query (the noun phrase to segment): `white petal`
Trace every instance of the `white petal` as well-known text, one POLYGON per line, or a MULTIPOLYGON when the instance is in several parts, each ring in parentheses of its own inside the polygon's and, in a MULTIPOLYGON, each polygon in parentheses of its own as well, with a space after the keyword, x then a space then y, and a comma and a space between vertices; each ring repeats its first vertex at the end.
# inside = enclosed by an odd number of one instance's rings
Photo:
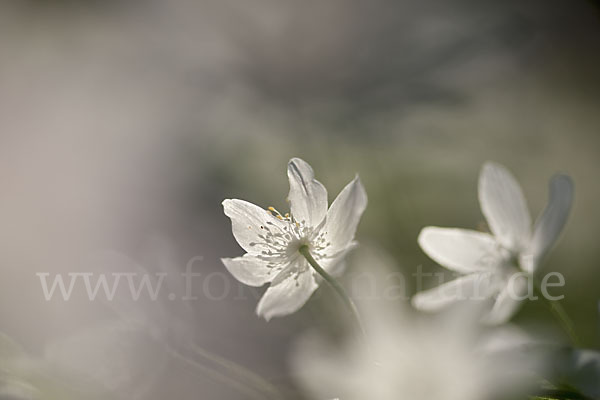
POLYGON ((465 300, 482 300, 489 296, 490 281, 487 274, 471 274, 456 279, 429 290, 417 293, 412 299, 412 303, 415 308, 425 311, 436 311, 454 302, 465 300))
POLYGON ((271 281, 276 275, 276 271, 272 268, 268 267, 265 262, 250 254, 247 254, 243 256, 234 258, 223 258, 222 261, 229 272, 239 281, 250 286, 261 286, 266 283, 271 281))
POLYGON ((293 216, 299 222, 305 221, 308 226, 316 226, 324 219, 327 212, 328 201, 326 188, 320 182, 315 179, 313 170, 309 164, 298 158, 294 158, 289 161, 287 170, 290 188, 288 199, 290 203, 290 209, 293 216))
POLYGON ((265 242, 260 236, 264 235, 270 230, 276 230, 283 227, 284 223, 265 210, 253 204, 246 201, 235 199, 228 199, 223 201, 224 213, 231 218, 232 224, 232 231, 237 241, 243 249, 252 254, 260 253, 264 248, 255 244, 265 242))
POLYGON ((565 175, 555 175, 550 182, 550 191, 548 204, 543 212, 537 219, 534 229, 533 237, 530 246, 523 258, 521 266, 528 272, 533 272, 543 257, 551 248, 559 236, 567 220, 573 200, 574 186, 571 178, 565 175))
POLYGON ((327 233, 327 237, 333 249, 338 250, 343 249, 351 243, 353 239, 360 219, 367 205, 367 197, 366 192, 357 175, 339 194, 332 204, 327 214, 327 219, 323 229, 327 233))
MULTIPOLYGON (((264 318, 268 321, 273 317, 278 317, 288 315, 293 313, 300 309, 308 300, 318 286, 313 276, 312 270, 306 266, 304 270, 298 274, 293 273, 295 268, 280 273, 267 290, 257 305, 256 313, 264 318)), ((305 263, 305 260, 300 261, 305 263)))
POLYGON ((490 234, 474 231, 454 228, 426 227, 421 230, 418 240, 419 245, 428 256, 441 265, 451 270, 462 273, 468 273, 484 270, 499 263, 502 259, 498 245, 494 238, 490 234))
POLYGON ((531 236, 531 219, 522 190, 517 181, 506 168, 498 164, 487 162, 482 168, 479 179, 479 200, 482 211, 488 222, 490 229, 504 247, 514 251, 521 251, 527 246, 531 236))
POLYGON ((506 286, 500 291, 489 314, 484 319, 485 323, 493 325, 500 325, 509 321, 519 309, 523 301, 522 299, 526 292, 527 288, 527 282, 524 276, 523 276, 518 279, 512 279, 508 281, 506 286))
POLYGON ((343 249, 328 257, 321 258, 318 261, 322 268, 326 270, 330 274, 333 276, 338 276, 342 274, 346 267, 345 258, 350 251, 355 248, 359 244, 357 242, 353 241, 343 249))

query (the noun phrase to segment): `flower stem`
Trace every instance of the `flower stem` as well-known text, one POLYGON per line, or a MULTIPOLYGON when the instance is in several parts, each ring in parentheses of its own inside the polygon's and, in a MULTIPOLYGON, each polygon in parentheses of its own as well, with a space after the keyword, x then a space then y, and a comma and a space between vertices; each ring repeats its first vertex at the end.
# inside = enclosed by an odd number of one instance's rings
POLYGON ((567 313, 563 307, 558 301, 554 301, 547 298, 543 295, 540 289, 538 284, 536 288, 540 295, 546 302, 550 310, 563 329, 569 337, 572 343, 576 347, 580 347, 581 345, 572 320, 567 313))
POLYGON ((299 251, 306 259, 313 268, 336 292, 352 315, 360 331, 365 344, 368 343, 366 339, 367 338, 365 330, 359 315, 357 307, 348 295, 343 287, 339 282, 323 269, 313 257, 310 252, 308 246, 304 245, 300 247, 299 251))
POLYGON ((572 342, 576 347, 580 347, 580 341, 575 331, 574 325, 572 321, 560 303, 556 301, 547 300, 550 309, 568 335, 572 342))

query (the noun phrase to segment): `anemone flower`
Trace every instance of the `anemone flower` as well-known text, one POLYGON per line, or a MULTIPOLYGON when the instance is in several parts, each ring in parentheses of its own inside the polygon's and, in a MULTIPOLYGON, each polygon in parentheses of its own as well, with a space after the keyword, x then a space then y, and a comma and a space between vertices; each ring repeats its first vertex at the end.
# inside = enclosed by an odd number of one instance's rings
POLYGON ((265 209, 243 200, 229 199, 223 201, 224 213, 231 219, 233 234, 239 244, 247 253, 240 257, 221 259, 226 268, 240 282, 252 286, 271 284, 257 305, 256 313, 267 320, 277 316, 284 316, 295 312, 303 306, 318 286, 316 271, 311 266, 310 256, 328 274, 336 275, 342 271, 344 255, 355 246, 354 235, 361 216, 367 205, 367 195, 357 175, 340 193, 328 209, 327 190, 315 177, 311 165, 298 158, 289 160, 287 171, 290 188, 288 198, 291 213, 283 215, 272 207, 265 209))
POLYGON ((524 293, 530 288, 526 280, 534 275, 543 258, 558 238, 566 222, 571 206, 573 195, 573 183, 567 175, 557 174, 551 179, 549 203, 532 228, 531 218, 520 186, 508 170, 499 164, 488 162, 482 168, 479 179, 479 200, 481 208, 492 233, 453 228, 425 227, 420 233, 418 241, 424 252, 443 267, 461 275, 456 279, 430 290, 419 293, 413 298, 414 307, 424 310, 435 310, 455 301, 473 298, 493 300, 493 305, 486 319, 489 323, 503 323, 511 318, 525 298, 524 293))

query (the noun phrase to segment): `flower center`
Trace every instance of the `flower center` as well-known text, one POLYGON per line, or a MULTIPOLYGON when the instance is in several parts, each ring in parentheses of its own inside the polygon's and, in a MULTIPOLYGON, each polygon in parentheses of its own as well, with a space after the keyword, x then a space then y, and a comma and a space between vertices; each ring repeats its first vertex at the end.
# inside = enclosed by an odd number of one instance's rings
POLYGON ((265 262, 272 272, 278 272, 294 261, 296 257, 301 256, 299 251, 302 246, 307 246, 312 255, 318 260, 328 255, 324 252, 330 244, 326 239, 326 232, 322 232, 319 227, 313 227, 309 226, 303 221, 297 221, 294 217, 289 214, 282 215, 273 207, 269 207, 267 211, 284 223, 276 223, 267 221, 266 224, 260 227, 261 233, 257 236, 262 240, 258 242, 249 243, 252 247, 256 246, 261 249, 257 257, 265 262))

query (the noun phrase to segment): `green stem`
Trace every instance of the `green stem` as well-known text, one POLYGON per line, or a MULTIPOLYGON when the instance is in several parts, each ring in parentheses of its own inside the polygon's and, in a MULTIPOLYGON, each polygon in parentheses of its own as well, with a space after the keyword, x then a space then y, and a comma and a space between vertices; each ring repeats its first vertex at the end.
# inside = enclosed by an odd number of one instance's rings
POLYGON ((580 341, 575 331, 574 324, 560 303, 556 301, 546 300, 549 305, 550 309, 568 335, 572 342, 575 347, 580 347, 580 341))
POLYGON ((299 251, 314 269, 336 292, 352 315, 360 331, 365 344, 368 344, 367 339, 366 332, 360 318, 358 310, 356 306, 339 282, 323 269, 313 257, 310 252, 308 246, 304 245, 300 247, 299 251))
POLYGON ((561 304, 557 301, 553 301, 546 298, 543 294, 538 285, 535 286, 540 295, 546 302, 550 310, 563 329, 569 337, 572 343, 576 347, 581 347, 579 338, 576 333, 573 321, 571 319, 561 304))

